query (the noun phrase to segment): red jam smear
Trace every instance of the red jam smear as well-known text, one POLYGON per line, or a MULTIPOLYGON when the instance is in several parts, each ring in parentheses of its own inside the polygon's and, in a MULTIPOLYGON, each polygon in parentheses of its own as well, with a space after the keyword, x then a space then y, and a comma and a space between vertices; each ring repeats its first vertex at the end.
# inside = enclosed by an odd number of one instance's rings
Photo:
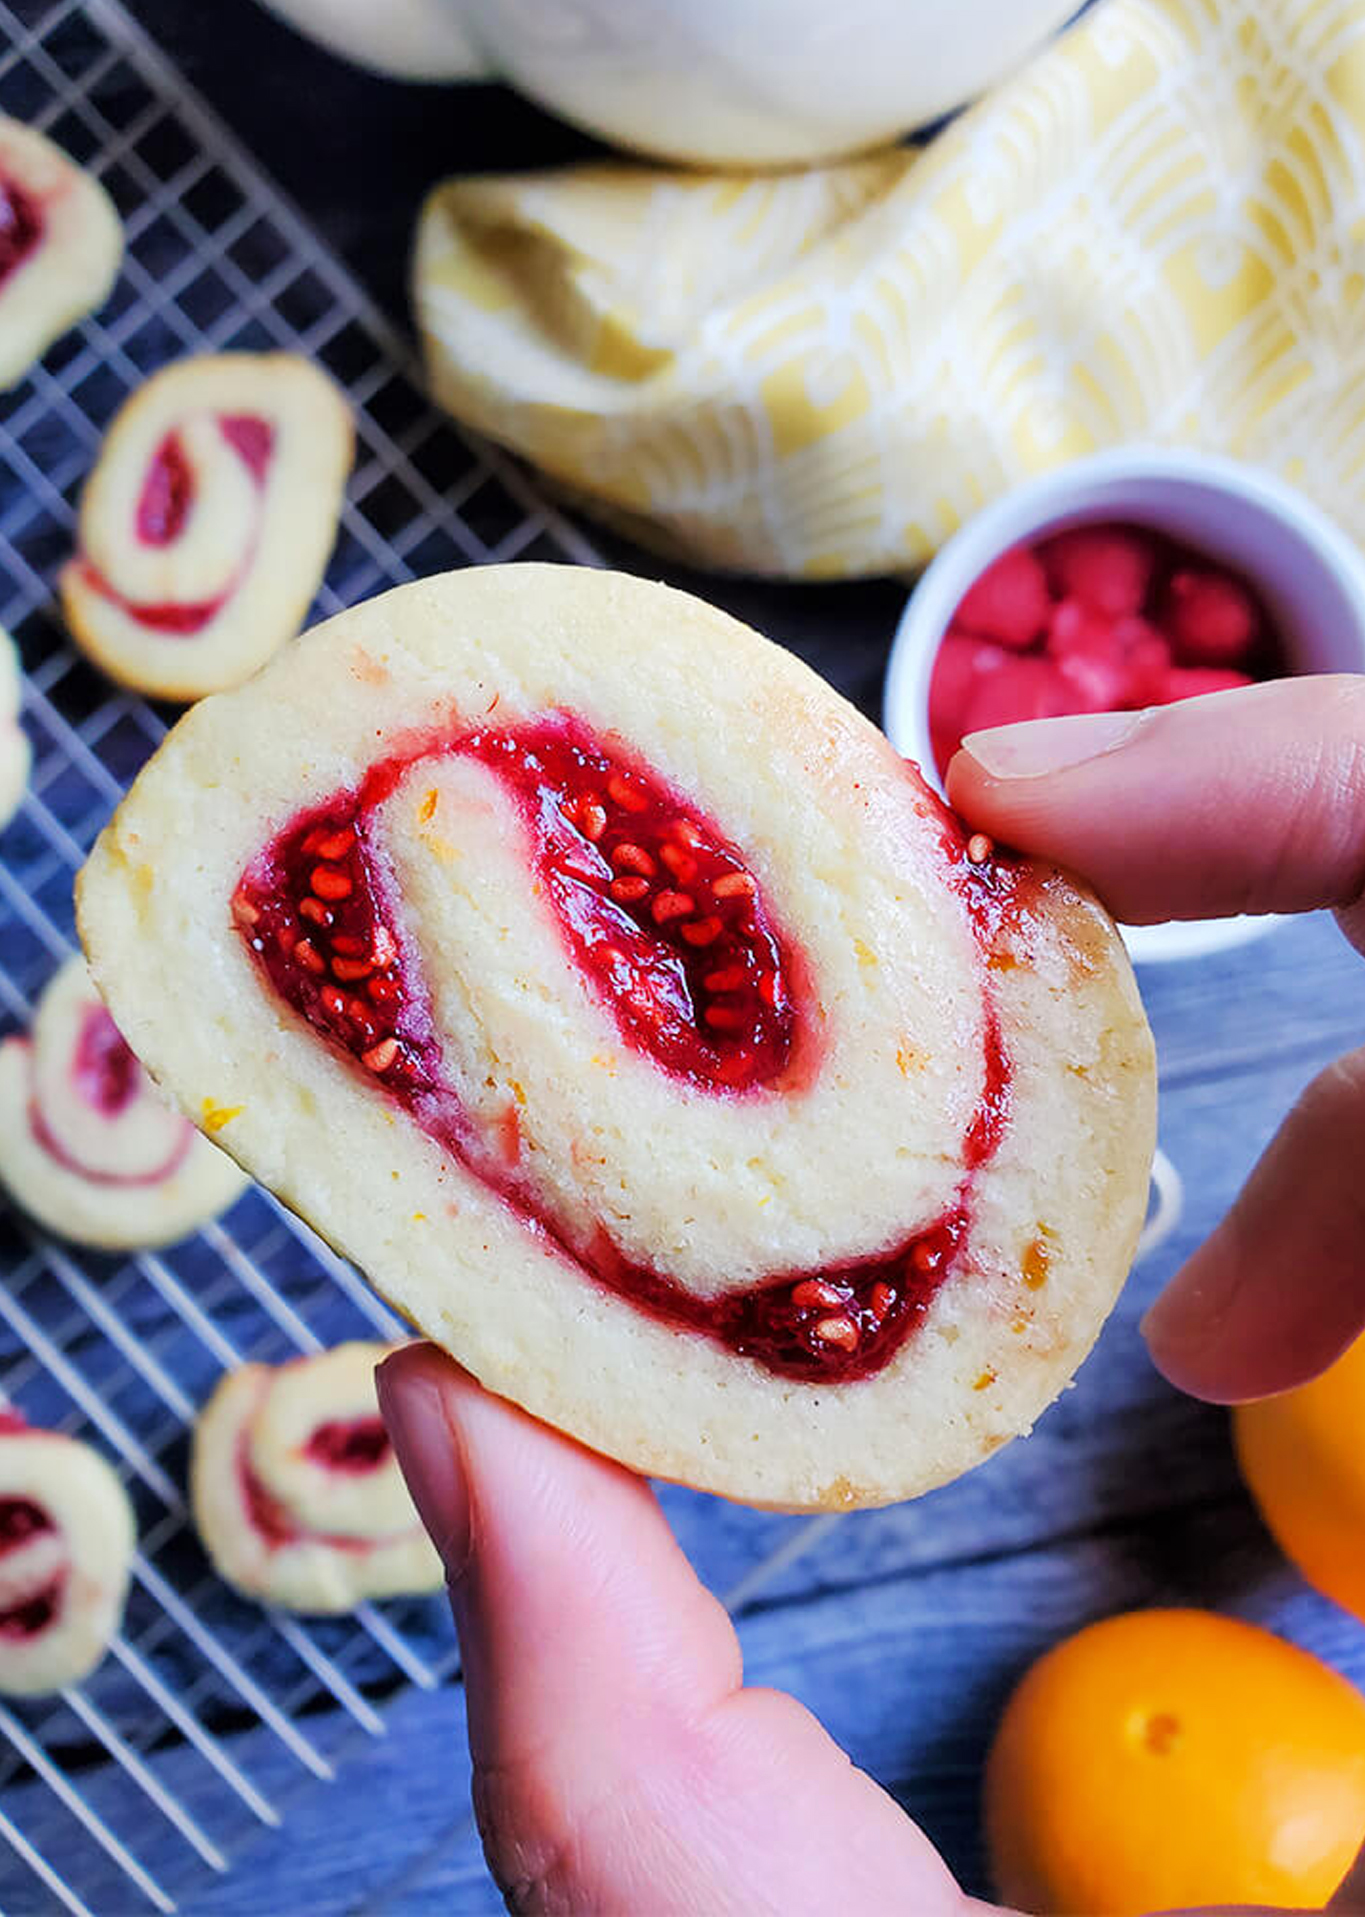
POLYGON ((597 1280, 662 1322, 705 1335, 777 1374, 803 1382, 849 1382, 873 1375, 891 1359, 926 1314, 934 1296, 953 1267, 969 1231, 970 1215, 964 1192, 940 1221, 885 1254, 810 1274, 797 1271, 766 1279, 742 1292, 714 1300, 699 1299, 670 1278, 624 1260, 604 1236, 588 1265, 597 1280))
POLYGON ((312 1432, 305 1447, 306 1456, 328 1470, 357 1475, 370 1472, 384 1463, 390 1453, 390 1443, 386 1429, 378 1416, 362 1416, 349 1419, 326 1421, 312 1432))
POLYGON ((0 179, 0 286, 29 258, 42 241, 45 225, 39 202, 15 181, 0 179))
MULTIPOLYGON (((193 507, 196 492, 195 477, 177 431, 165 435, 147 468, 135 515, 136 536, 145 544, 162 547, 180 538, 193 507)), ((220 612, 232 589, 205 601, 135 602, 120 594, 97 569, 85 561, 83 571, 86 583, 143 625, 167 636, 192 636, 203 630, 220 612)), ((271 421, 253 414, 222 414, 217 421, 222 436, 243 461, 257 485, 263 487, 274 450, 275 430, 271 421)))
MULTIPOLYGON (((14 1639, 35 1636, 52 1622, 60 1605, 65 1579, 63 1571, 48 1585, 19 1604, 0 1610, 0 1638, 14 1639)), ((36 1537, 51 1533, 56 1529, 48 1512, 34 1501, 22 1496, 0 1496, 0 1558, 22 1548, 36 1537)), ((26 1422, 16 1412, 0 1412, 0 1435, 13 1435, 27 1430, 26 1422)))
POLYGON ((941 779, 965 735, 1005 723, 1096 711, 1137 710, 1283 675, 1286 669, 1283 641, 1268 606, 1248 576, 1148 526, 1108 520, 1075 525, 1008 549, 980 574, 959 601, 935 657, 929 697, 930 740, 941 779))
POLYGON ((155 452, 146 473, 136 512, 136 529, 139 540, 145 544, 161 547, 171 543, 181 535, 190 513, 196 491, 194 474, 178 434, 173 432, 166 435, 155 452))
POLYGON ((273 454, 275 431, 273 423, 262 417, 249 414, 219 415, 219 427, 223 436, 245 463, 258 484, 263 483, 273 454))
POLYGON ((137 1095, 141 1076, 140 1065, 106 1009, 101 1006, 90 1006, 83 1016, 72 1060, 71 1072, 78 1094, 86 1104, 106 1117, 114 1118, 129 1105, 137 1095))
MULTIPOLYGON (((962 1145, 967 1178, 944 1216, 880 1254, 818 1272, 783 1272, 720 1299, 700 1300, 668 1275, 624 1259, 602 1229, 588 1246, 526 1189, 500 1140, 478 1137, 447 1083, 424 985, 400 927, 391 883, 373 832, 375 813, 415 764, 439 756, 471 756, 495 772, 519 809, 532 847, 532 874, 553 905, 569 953, 614 1015, 623 1038, 665 1070, 722 1096, 778 1085, 799 1043, 798 953, 781 935, 737 848, 656 776, 590 735, 578 721, 557 715, 514 729, 476 729, 379 763, 356 791, 343 792, 291 822, 244 872, 233 901, 234 920, 274 990, 320 1034, 355 1059, 440 1143, 597 1282, 656 1318, 708 1337, 784 1376, 810 1382, 846 1382, 878 1372, 909 1335, 958 1259, 969 1231, 971 1177, 997 1150, 1010 1107, 1010 1069, 987 985, 983 1090, 962 1145)), ((1002 861, 971 862, 956 818, 936 801, 949 877, 964 896, 983 945, 1013 894, 1013 870, 1002 861)))
POLYGON ((742 1090, 772 1083, 788 1065, 796 1021, 787 960, 756 881, 736 849, 653 774, 606 751, 579 726, 542 723, 512 730, 476 732, 457 749, 487 766, 513 795, 534 847, 535 879, 545 886, 574 959, 617 1021, 622 1037, 670 1072, 712 1089, 742 1090))
MULTIPOLYGON (((578 725, 544 721, 514 730, 478 729, 449 744, 447 753, 476 759, 496 774, 518 806, 533 847, 534 876, 553 904, 569 952, 615 1018, 623 1038, 669 1071, 703 1086, 737 1092, 773 1082, 789 1064, 796 1023, 788 960, 756 884, 737 851, 656 778, 599 747, 578 725)), ((283 832, 238 889, 238 913, 252 912, 253 945, 278 991, 314 1025, 396 1089, 413 1096, 440 1088, 439 1048, 424 1001, 414 993, 369 836, 371 817, 413 761, 387 761, 373 770, 358 793, 341 794, 283 832)))
POLYGON ((287 1508, 270 1494, 247 1462, 246 1447, 242 1445, 239 1451, 238 1469, 243 1498, 250 1523, 272 1550, 296 1541, 304 1535, 287 1508))
POLYGON ((200 602, 134 602, 121 595, 96 569, 85 562, 82 569, 86 583, 144 626, 169 636, 192 636, 203 630, 218 614, 229 595, 225 593, 213 599, 200 602))
POLYGON ((14 1606, 0 1610, 0 1638, 12 1640, 33 1638, 53 1624, 60 1608, 65 1586, 65 1575, 61 1574, 33 1596, 14 1606))
MULTIPOLYGON (((36 1144, 63 1170, 91 1184, 112 1187, 151 1187, 170 1177, 183 1161, 196 1135, 193 1127, 187 1122, 182 1124, 177 1141, 162 1164, 142 1173, 132 1174, 102 1170, 88 1165, 71 1154, 53 1132, 35 1096, 29 1099, 28 1114, 30 1132, 36 1144)), ((0 1437, 10 1428, 25 1429, 22 1419, 16 1428, 8 1425, 7 1414, 0 1413, 0 1437)), ((31 1048, 31 1040, 22 1039, 14 1041, 31 1048)), ((117 1117, 117 1107, 107 1115, 117 1117)))
POLYGON ((0 1557, 19 1548, 36 1536, 53 1531, 55 1527, 45 1509, 29 1498, 18 1496, 0 1496, 0 1557))
POLYGON ((171 1177, 182 1163, 196 1134, 193 1127, 186 1122, 177 1141, 162 1164, 142 1173, 130 1174, 97 1169, 74 1157, 53 1133, 36 1101, 31 1099, 28 1113, 31 1134, 38 1145, 62 1169, 90 1184, 115 1188, 153 1187, 171 1177))
MULTIPOLYGON (((247 1444, 244 1437, 238 1444, 237 1469, 242 1498, 248 1521, 271 1551, 305 1541, 323 1544, 338 1551, 367 1552, 378 1541, 359 1537, 313 1532, 302 1526, 284 1504, 273 1496, 251 1466, 247 1444)), ((370 1468, 366 1466, 340 1466, 344 1469, 370 1468)))

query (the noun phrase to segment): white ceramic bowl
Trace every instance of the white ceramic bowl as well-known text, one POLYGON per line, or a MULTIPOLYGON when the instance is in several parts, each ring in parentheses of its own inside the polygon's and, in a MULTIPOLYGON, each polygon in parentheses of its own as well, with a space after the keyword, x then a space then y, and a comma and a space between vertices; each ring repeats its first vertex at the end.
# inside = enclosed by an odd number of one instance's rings
POLYGON ((707 165, 803 165, 872 147, 939 118, 1004 77, 1078 9, 1074 0, 771 0, 265 0, 293 23, 352 59, 404 77, 505 79, 543 106, 619 145, 663 158, 707 165))
MULTIPOLYGON (((884 693, 884 726, 896 749, 919 764, 932 784, 941 788, 931 749, 928 714, 929 686, 938 644, 965 591, 995 558, 1017 543, 1086 522, 1116 520, 1151 526, 1240 572, 1257 586, 1275 623, 1292 672, 1365 672, 1365 557, 1340 529, 1301 493, 1255 466, 1175 449, 1118 449, 1062 467, 1008 493, 968 521, 928 566, 906 604, 891 652, 884 693)), ((1273 919, 1244 917, 1123 929, 1133 959, 1147 962, 1199 955, 1243 942, 1269 928, 1273 919)))

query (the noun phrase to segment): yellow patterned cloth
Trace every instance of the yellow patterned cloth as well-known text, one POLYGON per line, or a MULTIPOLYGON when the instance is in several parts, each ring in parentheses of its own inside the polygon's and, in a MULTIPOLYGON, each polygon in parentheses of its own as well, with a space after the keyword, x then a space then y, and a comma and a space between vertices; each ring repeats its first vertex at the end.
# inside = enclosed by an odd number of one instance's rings
POLYGON ((445 184, 428 201, 417 238, 416 301, 435 396, 460 419, 523 453, 636 537, 710 565, 810 578, 865 574, 919 565, 974 508, 1025 476, 1120 440, 1191 444, 1261 462, 1299 484, 1365 540, 1365 0, 1104 0, 1026 69, 927 146, 778 177, 676 173, 625 163, 445 184))

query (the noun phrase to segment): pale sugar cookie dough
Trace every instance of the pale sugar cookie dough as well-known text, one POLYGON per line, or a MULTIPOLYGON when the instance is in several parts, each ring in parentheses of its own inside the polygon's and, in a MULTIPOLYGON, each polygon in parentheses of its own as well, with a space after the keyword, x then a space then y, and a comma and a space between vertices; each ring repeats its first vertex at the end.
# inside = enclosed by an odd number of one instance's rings
POLYGON ((378 1412, 373 1370, 392 1347, 358 1340, 281 1365, 247 1364, 224 1375, 196 1424, 191 1469, 193 1510, 202 1541, 218 1572, 241 1593, 302 1613, 343 1613, 366 1599, 427 1592, 440 1587, 441 1565, 414 1511, 378 1412))
POLYGON ((133 393, 114 420, 81 500, 78 553, 61 573, 63 612, 76 642, 112 677, 146 694, 184 701, 241 682, 297 633, 323 575, 332 548, 354 442, 347 400, 327 375, 297 355, 233 353, 184 359, 159 371, 133 393))
POLYGON ((79 883, 79 925, 101 990, 162 1084, 192 1117, 208 1102, 237 1113, 219 1140, 490 1387, 634 1468, 770 1506, 831 1509, 889 1501, 944 1483, 1029 1427, 1088 1352, 1128 1270, 1146 1205, 1155 1116, 1152 1043, 1121 941, 1096 901, 1061 873, 1013 859, 967 834, 869 723, 795 659, 694 598, 618 574, 526 564, 472 569, 385 593, 308 634, 249 686, 197 708, 168 737, 101 838, 79 883))
POLYGON ((17 651, 9 634, 0 627, 0 831, 9 822, 17 810, 27 786, 32 760, 31 746, 19 720, 21 683, 17 651))
POLYGON ((122 231, 114 207, 105 190, 44 135, 12 119, 0 115, 0 390, 13 386, 62 332, 102 304, 113 285, 122 255, 122 231))

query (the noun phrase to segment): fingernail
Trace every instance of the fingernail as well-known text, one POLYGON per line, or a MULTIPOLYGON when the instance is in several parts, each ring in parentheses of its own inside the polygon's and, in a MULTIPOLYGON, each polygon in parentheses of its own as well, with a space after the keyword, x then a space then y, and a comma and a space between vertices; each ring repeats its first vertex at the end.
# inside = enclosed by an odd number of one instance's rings
POLYGON ((377 1368, 376 1380, 380 1409, 413 1503, 443 1562, 449 1581, 459 1580, 468 1565, 471 1541, 470 1502, 459 1434, 450 1417, 439 1384, 407 1369, 390 1370, 394 1360, 387 1360, 377 1368))
POLYGON ((1116 712, 1068 716, 997 727, 965 736, 961 746, 989 776, 1004 779, 1032 778, 1056 773, 1109 753, 1128 742, 1147 720, 1147 712, 1116 712))

